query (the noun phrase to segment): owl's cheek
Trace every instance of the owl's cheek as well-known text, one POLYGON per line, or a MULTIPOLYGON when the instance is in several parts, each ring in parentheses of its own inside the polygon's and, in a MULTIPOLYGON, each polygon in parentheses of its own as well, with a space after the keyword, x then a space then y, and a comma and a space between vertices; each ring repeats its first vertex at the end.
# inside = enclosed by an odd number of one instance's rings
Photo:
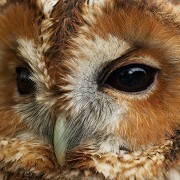
POLYGON ((121 137, 125 142, 126 146, 130 148, 132 151, 142 149, 149 146, 149 145, 162 143, 168 136, 173 134, 173 129, 174 129, 172 121, 173 117, 170 117, 169 113, 164 111, 163 105, 159 100, 154 97, 153 101, 149 100, 151 99, 141 102, 142 101, 131 101, 131 106, 129 107, 129 111, 123 116, 123 120, 119 121, 119 124, 115 130, 115 135, 121 137))
POLYGON ((18 135, 18 133, 26 129, 27 128, 25 124, 22 123, 20 118, 15 111, 11 109, 12 110, 8 109, 5 109, 6 107, 5 108, 4 106, 4 110, 0 110, 1 123, 0 128, 0 136, 7 137, 12 136, 10 137, 14 137, 18 135))

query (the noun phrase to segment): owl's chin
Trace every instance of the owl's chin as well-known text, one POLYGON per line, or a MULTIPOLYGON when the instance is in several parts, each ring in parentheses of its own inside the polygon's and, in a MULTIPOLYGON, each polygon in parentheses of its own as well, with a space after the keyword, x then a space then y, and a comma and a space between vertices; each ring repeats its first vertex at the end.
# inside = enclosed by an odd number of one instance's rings
MULTIPOLYGON (((62 113, 56 121, 54 129, 54 153, 55 151, 56 158, 60 166, 63 166, 66 160, 68 159, 67 154, 74 154, 78 151, 79 152, 83 150, 90 151, 92 152, 92 150, 95 151, 100 154, 109 153, 113 153, 121 156, 125 154, 128 154, 133 152, 132 148, 130 148, 124 140, 119 137, 116 137, 112 135, 110 135, 106 138, 102 139, 99 143, 99 140, 95 139, 89 141, 84 143, 79 146, 79 144, 76 146, 69 148, 69 141, 77 141, 76 138, 73 140, 68 138, 70 138, 72 134, 69 130, 69 128, 68 123, 66 118, 62 113)), ((141 150, 144 149, 142 146, 141 150)))
MULTIPOLYGON (((87 152, 91 154, 92 153, 105 154, 110 153, 115 154, 121 157, 128 154, 132 154, 138 152, 149 151, 156 144, 146 145, 148 146, 143 146, 137 149, 132 148, 127 145, 128 143, 119 137, 114 137, 113 135, 109 135, 107 138, 103 139, 99 142, 97 139, 93 140, 87 140, 89 141, 82 144, 83 143, 77 143, 78 141, 76 135, 74 139, 72 138, 73 134, 69 129, 69 125, 67 119, 62 113, 56 121, 54 131, 54 153, 55 151, 56 158, 60 166, 64 165, 66 160, 76 159, 77 154, 80 153, 87 152), (70 144, 75 144, 73 147, 68 145, 70 144)), ((84 161, 83 158, 82 161, 84 161)), ((162 144, 164 143, 163 141, 162 144)))
MULTIPOLYGON (((174 165, 177 166, 176 164, 179 157, 179 143, 180 133, 178 130, 177 133, 172 137, 166 140, 161 144, 154 146, 150 146, 145 149, 131 152, 125 147, 120 147, 119 152, 114 152, 116 149, 112 143, 112 141, 109 145, 107 141, 101 145, 99 150, 87 147, 87 146, 76 147, 65 154, 67 159, 65 164, 61 164, 59 163, 63 163, 58 155, 61 155, 57 148, 56 151, 55 149, 58 162, 60 165, 64 165, 62 169, 65 171, 66 169, 70 169, 74 171, 78 174, 82 171, 92 169, 88 171, 89 175, 94 174, 96 178, 94 179, 103 179, 101 178, 97 178, 101 175, 108 179, 119 179, 119 177, 127 175, 128 178, 122 178, 125 179, 129 179, 131 176, 142 175, 142 177, 152 177, 148 179, 153 179, 154 176, 160 176, 157 173, 161 172, 166 173, 167 171, 167 167, 168 165, 168 170, 172 168, 170 162, 174 162, 174 165), (150 173, 153 168, 154 174, 150 173), (136 171, 132 170, 135 169, 136 171)), ((175 171, 176 171, 176 169, 172 169, 175 171)))
POLYGON ((102 140, 102 143, 96 142, 98 140, 91 140, 89 144, 89 142, 85 143, 87 145, 76 146, 71 149, 69 149, 69 138, 71 135, 70 131, 68 131, 68 125, 66 117, 65 117, 62 113, 56 121, 54 131, 54 151, 58 162, 60 166, 63 166, 65 162, 67 154, 67 151, 70 152, 76 151, 80 149, 91 149, 98 151, 98 153, 109 153, 107 152, 113 153, 120 154, 118 155, 126 154, 130 152, 131 152, 130 148, 126 146, 126 144, 122 139, 118 137, 114 137, 113 135, 109 135, 107 138, 102 140), (97 146, 95 145, 98 144, 97 146))

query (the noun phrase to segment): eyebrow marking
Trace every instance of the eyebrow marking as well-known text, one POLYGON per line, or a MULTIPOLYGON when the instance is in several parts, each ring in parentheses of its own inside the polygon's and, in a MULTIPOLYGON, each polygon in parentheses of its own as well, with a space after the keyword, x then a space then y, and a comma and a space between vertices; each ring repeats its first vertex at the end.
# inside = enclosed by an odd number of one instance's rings
POLYGON ((20 55, 31 67, 33 70, 37 65, 37 52, 35 42, 34 44, 33 40, 23 39, 18 39, 17 41, 18 45, 17 49, 18 51, 18 55, 20 55))
POLYGON ((133 48, 127 49, 127 51, 125 52, 119 57, 112 61, 107 64, 101 72, 99 76, 99 84, 102 84, 105 78, 103 77, 108 76, 106 75, 110 73, 109 72, 114 70, 117 69, 118 65, 119 64, 123 62, 128 60, 129 57, 132 57, 130 56, 140 48, 134 47, 133 48))
POLYGON ((50 17, 53 10, 55 6, 59 1, 60 0, 37 0, 37 4, 42 11, 44 15, 48 18, 50 17))
POLYGON ((35 75, 35 76, 32 77, 34 78, 36 82, 40 82, 44 84, 47 89, 49 89, 51 84, 51 79, 48 73, 48 69, 47 71, 45 60, 40 58, 38 52, 38 47, 33 40, 23 39, 18 39, 17 41, 18 45, 18 49, 19 54, 30 67, 35 75))

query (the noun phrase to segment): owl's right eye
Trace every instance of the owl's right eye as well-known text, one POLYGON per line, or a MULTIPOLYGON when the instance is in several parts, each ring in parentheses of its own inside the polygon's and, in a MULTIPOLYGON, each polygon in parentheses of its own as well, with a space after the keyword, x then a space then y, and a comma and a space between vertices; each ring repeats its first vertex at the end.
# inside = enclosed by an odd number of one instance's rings
POLYGON ((20 95, 27 95, 33 93, 35 90, 35 84, 30 78, 30 73, 28 69, 23 67, 17 67, 16 69, 17 79, 16 77, 17 84, 17 88, 20 95))

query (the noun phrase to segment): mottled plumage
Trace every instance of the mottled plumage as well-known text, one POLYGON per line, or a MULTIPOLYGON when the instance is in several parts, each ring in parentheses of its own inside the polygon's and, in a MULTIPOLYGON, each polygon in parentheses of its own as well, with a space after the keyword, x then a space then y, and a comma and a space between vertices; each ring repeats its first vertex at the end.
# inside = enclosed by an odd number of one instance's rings
POLYGON ((179 0, 70 0, 0 0, 0 148, 0 178, 15 179, 125 179, 168 179, 175 180, 180 178, 180 84, 180 18, 179 13, 180 9, 179 0))

